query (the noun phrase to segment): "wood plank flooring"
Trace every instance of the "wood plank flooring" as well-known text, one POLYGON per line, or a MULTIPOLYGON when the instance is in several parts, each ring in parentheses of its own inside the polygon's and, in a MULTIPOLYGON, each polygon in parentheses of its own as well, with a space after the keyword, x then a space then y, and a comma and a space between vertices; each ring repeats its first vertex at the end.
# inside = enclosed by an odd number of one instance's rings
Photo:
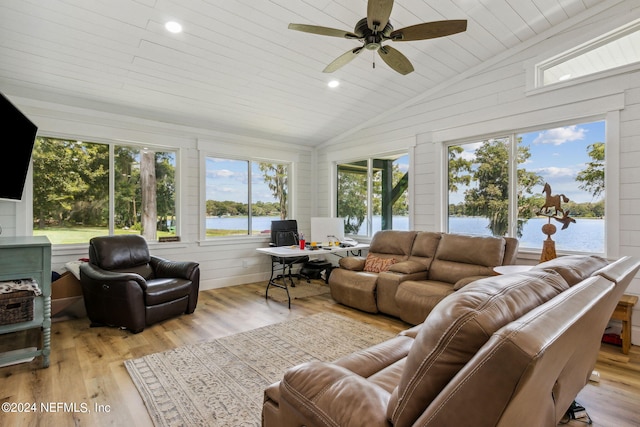
MULTIPOLYGON (((32 362, 0 368, 0 403, 9 402, 20 413, 0 411, 0 426, 153 426, 144 404, 123 365, 124 360, 181 346, 205 341, 275 323, 310 315, 318 312, 329 311, 364 321, 397 333, 409 326, 399 320, 381 315, 372 315, 345 307, 334 302, 328 294, 293 302, 290 311, 286 304, 264 299, 264 284, 249 284, 201 292, 197 309, 194 314, 183 316, 149 327, 139 334, 134 334, 115 328, 90 328, 86 318, 54 323, 52 327, 52 344, 51 367, 41 370, 39 358, 32 362)), ((628 356, 622 355, 618 347, 603 344, 596 368, 601 374, 601 382, 588 384, 579 395, 577 401, 586 407, 595 427, 635 427, 640 425, 637 407, 640 397, 640 347, 633 346, 628 356)), ((22 342, 33 337, 0 336, 0 350, 22 342)), ((585 424, 573 420, 567 425, 578 426, 585 424)))

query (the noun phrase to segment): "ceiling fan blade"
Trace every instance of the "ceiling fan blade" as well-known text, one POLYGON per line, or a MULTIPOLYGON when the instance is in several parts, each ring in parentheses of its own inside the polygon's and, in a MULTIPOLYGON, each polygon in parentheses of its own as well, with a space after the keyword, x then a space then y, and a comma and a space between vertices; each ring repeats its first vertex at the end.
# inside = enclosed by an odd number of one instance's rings
POLYGON ((344 38, 353 39, 359 39, 360 36, 348 31, 331 28, 327 27, 311 25, 290 23, 288 26, 288 29, 321 35, 328 36, 344 38))
POLYGON ((389 46, 383 46, 378 49, 379 55, 388 66, 397 72, 403 75, 406 75, 414 71, 414 69, 411 63, 402 53, 395 49, 389 46))
POLYGON ((353 60, 365 47, 359 47, 348 51, 336 59, 326 67, 323 71, 325 73, 331 73, 337 70, 353 60))
POLYGON ((367 23, 369 28, 373 31, 381 31, 387 26, 394 2, 393 0, 369 0, 367 10, 367 23))
POLYGON ((421 40, 442 37, 466 31, 467 25, 467 20, 446 20, 444 21, 438 21, 423 23, 399 29, 391 32, 389 37, 394 41, 408 41, 421 40))

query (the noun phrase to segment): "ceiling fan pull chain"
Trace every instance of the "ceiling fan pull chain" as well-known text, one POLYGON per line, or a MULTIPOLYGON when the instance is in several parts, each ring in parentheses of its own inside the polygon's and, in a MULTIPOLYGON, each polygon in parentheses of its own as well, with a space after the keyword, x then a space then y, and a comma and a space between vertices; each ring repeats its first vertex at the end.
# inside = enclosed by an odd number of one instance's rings
POLYGON ((372 55, 373 61, 372 66, 373 64, 373 69, 375 69, 375 60, 376 58, 375 51, 372 51, 372 55))

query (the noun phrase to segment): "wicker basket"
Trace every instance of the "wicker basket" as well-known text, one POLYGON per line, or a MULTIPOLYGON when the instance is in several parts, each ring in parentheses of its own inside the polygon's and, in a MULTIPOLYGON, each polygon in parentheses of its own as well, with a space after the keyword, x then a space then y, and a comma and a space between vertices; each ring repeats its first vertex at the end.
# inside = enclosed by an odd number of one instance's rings
POLYGON ((0 325, 5 325, 23 322, 27 322, 33 320, 34 316, 34 293, 30 291, 17 291, 13 292, 0 294, 0 325))

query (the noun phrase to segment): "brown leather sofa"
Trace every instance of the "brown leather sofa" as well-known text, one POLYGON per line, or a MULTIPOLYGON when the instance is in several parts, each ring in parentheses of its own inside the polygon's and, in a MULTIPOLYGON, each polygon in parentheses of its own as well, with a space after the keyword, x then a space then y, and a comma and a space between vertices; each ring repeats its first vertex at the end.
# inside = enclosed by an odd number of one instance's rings
POLYGON ((514 238, 472 236, 434 232, 406 231, 387 231, 376 232, 370 244, 369 255, 384 260, 393 260, 387 271, 375 272, 365 270, 367 259, 363 257, 346 257, 339 260, 340 268, 332 270, 329 282, 332 297, 339 303, 371 313, 380 312, 400 318, 410 324, 420 324, 440 300, 474 280, 494 275, 493 266, 515 264, 519 242, 514 238))
POLYGON ((640 267, 640 261, 625 257, 610 264, 600 257, 570 256, 542 264, 528 272, 486 278, 476 281, 449 295, 430 313, 423 324, 414 327, 381 344, 352 354, 333 362, 308 362, 286 370, 283 379, 265 389, 262 419, 262 427, 361 426, 424 426, 439 427, 472 425, 479 427, 501 426, 556 427, 589 378, 599 351, 602 334, 620 297, 640 267))
POLYGON ((172 261, 150 255, 146 240, 140 235, 97 236, 90 240, 89 251, 90 262, 80 265, 80 277, 87 314, 93 327, 103 325, 123 327, 135 333, 139 333, 147 326, 184 313, 194 313, 198 299, 200 272, 197 262, 172 261))

